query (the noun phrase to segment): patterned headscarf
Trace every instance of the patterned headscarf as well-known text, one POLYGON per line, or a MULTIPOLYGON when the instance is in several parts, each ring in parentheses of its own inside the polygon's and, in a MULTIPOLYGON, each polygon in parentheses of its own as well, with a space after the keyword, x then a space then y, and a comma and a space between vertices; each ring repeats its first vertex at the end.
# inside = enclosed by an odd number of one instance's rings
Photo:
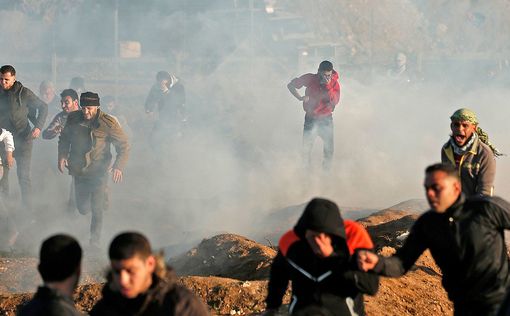
MULTIPOLYGON (((453 113, 450 118, 452 122, 455 121, 466 121, 471 123, 478 126, 478 121, 476 114, 472 110, 465 108, 461 108, 453 113)), ((488 134, 479 127, 477 126, 476 132, 480 140, 484 143, 489 146, 493 153, 497 157, 505 155, 499 151, 489 140, 488 134)))

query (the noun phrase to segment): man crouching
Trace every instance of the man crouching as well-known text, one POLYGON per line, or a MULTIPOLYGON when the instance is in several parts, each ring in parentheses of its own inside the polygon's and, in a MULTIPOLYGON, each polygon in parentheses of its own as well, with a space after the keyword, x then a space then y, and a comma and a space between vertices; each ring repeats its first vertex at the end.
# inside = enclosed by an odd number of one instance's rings
POLYGON ((266 301, 267 309, 264 315, 274 315, 281 304, 289 282, 292 281, 292 301, 289 307, 289 315, 329 315, 333 316, 364 315, 363 293, 374 295, 378 289, 379 277, 372 273, 368 273, 357 270, 354 254, 359 249, 373 249, 373 244, 367 232, 361 225, 351 221, 342 219, 338 206, 333 202, 325 199, 315 198, 309 202, 293 230, 289 231, 282 236, 279 242, 279 251, 272 264, 266 301))
POLYGON ((110 244, 109 253, 111 272, 108 277, 108 281, 105 285, 102 292, 103 297, 93 308, 89 315, 95 316, 102 315, 195 315, 209 315, 207 307, 188 290, 182 286, 177 284, 177 278, 172 271, 159 266, 156 258, 152 253, 150 244, 146 237, 139 233, 133 232, 125 232, 116 236, 110 244))

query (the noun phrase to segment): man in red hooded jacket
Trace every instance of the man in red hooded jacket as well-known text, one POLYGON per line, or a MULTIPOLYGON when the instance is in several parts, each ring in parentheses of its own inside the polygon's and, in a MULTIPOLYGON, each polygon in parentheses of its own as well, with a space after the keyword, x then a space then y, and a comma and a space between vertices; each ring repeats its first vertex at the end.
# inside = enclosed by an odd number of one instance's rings
POLYGON ((303 102, 303 108, 306 113, 305 118, 303 134, 303 151, 305 163, 309 168, 311 159, 311 152, 315 138, 318 136, 323 140, 324 150, 323 170, 330 170, 334 149, 334 138, 332 113, 340 98, 340 85, 338 81, 338 74, 333 68, 333 64, 329 61, 321 61, 317 74, 308 73, 292 80, 287 86, 289 90, 298 100, 303 102), (305 86, 305 95, 301 96, 298 90, 305 86))

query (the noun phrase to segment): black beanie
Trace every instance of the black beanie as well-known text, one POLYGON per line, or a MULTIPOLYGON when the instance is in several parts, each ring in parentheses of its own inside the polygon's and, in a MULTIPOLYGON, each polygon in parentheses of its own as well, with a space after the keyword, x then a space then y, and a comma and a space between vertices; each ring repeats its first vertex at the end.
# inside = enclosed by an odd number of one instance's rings
POLYGON ((93 92, 85 92, 80 94, 80 105, 81 107, 90 106, 100 106, 100 99, 98 94, 93 92))

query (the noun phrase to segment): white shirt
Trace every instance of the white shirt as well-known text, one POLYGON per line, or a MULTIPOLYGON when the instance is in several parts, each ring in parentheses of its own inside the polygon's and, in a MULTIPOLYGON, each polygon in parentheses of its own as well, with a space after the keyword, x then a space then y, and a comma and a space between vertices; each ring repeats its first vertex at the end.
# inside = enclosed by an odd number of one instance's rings
POLYGON ((6 152, 13 152, 15 149, 12 133, 2 128, 1 130, 0 128, 0 142, 4 142, 6 152))

